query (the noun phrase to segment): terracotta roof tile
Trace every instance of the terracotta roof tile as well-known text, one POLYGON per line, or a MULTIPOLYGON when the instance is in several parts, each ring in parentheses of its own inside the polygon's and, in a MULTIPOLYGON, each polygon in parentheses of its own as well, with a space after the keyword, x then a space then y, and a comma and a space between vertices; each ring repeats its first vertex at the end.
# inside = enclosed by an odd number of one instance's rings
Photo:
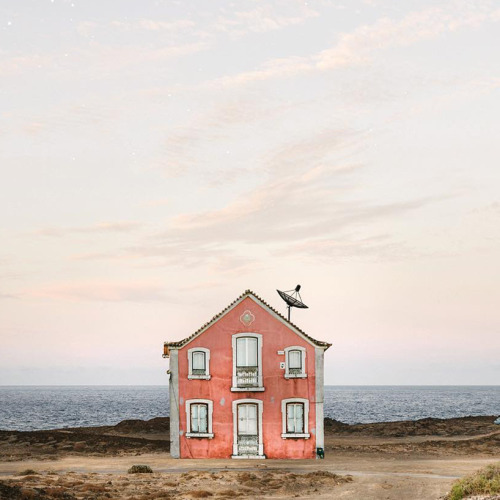
POLYGON ((292 327, 313 343, 319 347, 324 347, 327 349, 333 344, 317 340, 311 337, 281 314, 252 291, 251 290, 247 290, 216 315, 191 335, 183 340, 170 342, 165 342, 164 345, 168 347, 179 348, 183 346, 198 335, 205 329, 216 321, 237 303, 247 296, 251 295, 283 320, 287 324, 292 327))

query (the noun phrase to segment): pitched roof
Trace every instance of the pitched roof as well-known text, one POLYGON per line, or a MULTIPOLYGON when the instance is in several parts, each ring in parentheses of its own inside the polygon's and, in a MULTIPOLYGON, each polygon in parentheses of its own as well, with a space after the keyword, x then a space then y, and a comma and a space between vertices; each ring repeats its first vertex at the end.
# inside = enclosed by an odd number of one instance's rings
POLYGON ((247 290, 225 308, 191 335, 183 340, 163 343, 165 346, 171 348, 181 348, 207 329, 232 309, 245 298, 249 297, 277 316, 279 320, 298 334, 311 343, 316 346, 328 349, 332 344, 314 339, 308 335, 298 327, 292 323, 290 321, 253 292, 251 290, 247 290))

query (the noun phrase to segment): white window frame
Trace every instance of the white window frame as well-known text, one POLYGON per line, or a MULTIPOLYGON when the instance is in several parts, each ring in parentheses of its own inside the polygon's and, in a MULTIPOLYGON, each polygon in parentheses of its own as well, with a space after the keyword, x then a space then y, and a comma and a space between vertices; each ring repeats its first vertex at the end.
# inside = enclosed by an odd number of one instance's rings
POLYGON ((307 378, 306 365, 306 348, 301 346, 289 346, 284 349, 285 357, 285 373, 284 377, 287 379, 296 378, 307 378), (302 369, 302 373, 298 374, 291 374, 289 371, 289 351, 297 350, 301 352, 302 369))
POLYGON ((186 419, 186 438, 207 438, 211 439, 214 437, 213 428, 213 401, 205 399, 192 399, 185 401, 186 419), (206 404, 208 408, 207 409, 207 421, 208 433, 201 433, 191 432, 191 404, 206 404))
POLYGON ((281 404, 282 418, 282 432, 281 437, 284 439, 299 439, 297 438, 309 439, 310 437, 308 426, 309 412, 309 400, 304 398, 290 398, 288 399, 283 399, 281 404), (287 403, 302 403, 304 406, 303 419, 304 417, 304 433, 287 433, 287 403))
POLYGON ((262 365, 262 335, 257 333, 245 332, 245 333, 232 334, 232 346, 233 368, 232 383, 231 392, 261 392, 265 390, 263 386, 262 365), (236 358, 237 352, 237 339, 243 337, 252 337, 257 339, 258 377, 257 375, 258 386, 254 387, 237 387, 237 368, 236 366, 237 362, 236 358))
POLYGON ((210 372, 210 350, 206 348, 200 347, 196 347, 194 348, 188 349, 187 353, 188 357, 188 380, 210 380, 211 377, 210 372), (204 375, 194 374, 192 373, 193 367, 192 356, 194 352, 204 352, 205 356, 206 373, 204 375))
POLYGON ((233 425, 233 454, 230 458, 237 459, 265 459, 263 440, 263 401, 256 399, 238 399, 232 401, 233 425), (258 436, 259 441, 258 446, 258 455, 238 455, 238 446, 237 442, 238 438, 238 410, 237 406, 240 404, 245 404, 248 403, 257 404, 258 420, 258 436))

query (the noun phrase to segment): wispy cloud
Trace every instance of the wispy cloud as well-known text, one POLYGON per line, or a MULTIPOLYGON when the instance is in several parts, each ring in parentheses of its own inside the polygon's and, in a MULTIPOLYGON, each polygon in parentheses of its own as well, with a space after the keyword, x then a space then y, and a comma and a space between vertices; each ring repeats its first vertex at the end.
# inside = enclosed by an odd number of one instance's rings
POLYGON ((486 21, 498 22, 500 15, 500 10, 487 2, 466 3, 457 0, 440 7, 433 7, 411 13, 399 20, 384 18, 378 20, 372 24, 359 27, 352 32, 342 34, 334 46, 308 57, 289 57, 270 60, 257 69, 219 78, 207 84, 211 86, 234 86, 272 79, 288 77, 311 72, 324 71, 365 64, 375 52, 391 47, 403 47, 422 41, 436 38, 444 33, 457 31, 462 28, 472 27, 476 28, 486 21))
POLYGON ((244 11, 237 11, 231 14, 227 13, 219 18, 214 25, 215 30, 227 33, 235 37, 243 36, 252 33, 261 33, 285 28, 289 26, 305 23, 307 19, 319 16, 319 12, 305 5, 298 5, 297 11, 291 15, 285 15, 270 4, 260 5, 256 8, 244 11))
POLYGON ((127 222, 103 222, 92 225, 86 226, 62 227, 59 228, 55 227, 48 227, 37 230, 35 234, 54 237, 60 237, 72 234, 104 233, 126 233, 137 230, 144 226, 144 224, 137 222, 129 221, 127 222))
POLYGON ((245 193, 240 193, 222 208, 179 214, 169 219, 167 229, 160 234, 141 240, 141 244, 124 249, 106 258, 116 259, 131 258, 139 261, 150 260, 159 265, 174 265, 205 266, 216 272, 249 272, 268 256, 293 253, 297 256, 308 255, 312 258, 332 258, 341 254, 356 256, 394 253, 399 243, 389 234, 378 240, 371 236, 377 223, 396 220, 403 215, 442 200, 441 197, 423 197, 416 199, 370 202, 356 196, 357 175, 363 168, 362 164, 339 162, 338 157, 346 148, 355 148, 365 135, 341 130, 326 130, 307 138, 303 138, 284 144, 268 157, 261 171, 264 179, 259 185, 245 193))
POLYGON ((146 302, 162 300, 166 300, 165 290, 163 286, 151 283, 120 283, 98 282, 88 282, 86 283, 64 283, 49 285, 27 291, 26 294, 31 296, 38 297, 55 299, 76 300, 102 301, 111 302, 146 302))

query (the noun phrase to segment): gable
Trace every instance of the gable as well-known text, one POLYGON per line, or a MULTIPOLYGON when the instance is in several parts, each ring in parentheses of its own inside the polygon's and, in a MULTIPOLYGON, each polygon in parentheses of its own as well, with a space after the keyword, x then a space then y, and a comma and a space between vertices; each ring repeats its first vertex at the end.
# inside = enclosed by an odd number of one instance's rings
POLYGON ((263 300, 250 290, 246 290, 243 294, 225 308, 191 335, 183 340, 164 343, 164 357, 169 355, 169 350, 182 348, 201 335, 209 328, 220 320, 247 298, 251 299, 265 311, 273 317, 282 323, 290 330, 314 347, 320 347, 325 350, 329 348, 331 344, 312 338, 278 312, 263 300))

